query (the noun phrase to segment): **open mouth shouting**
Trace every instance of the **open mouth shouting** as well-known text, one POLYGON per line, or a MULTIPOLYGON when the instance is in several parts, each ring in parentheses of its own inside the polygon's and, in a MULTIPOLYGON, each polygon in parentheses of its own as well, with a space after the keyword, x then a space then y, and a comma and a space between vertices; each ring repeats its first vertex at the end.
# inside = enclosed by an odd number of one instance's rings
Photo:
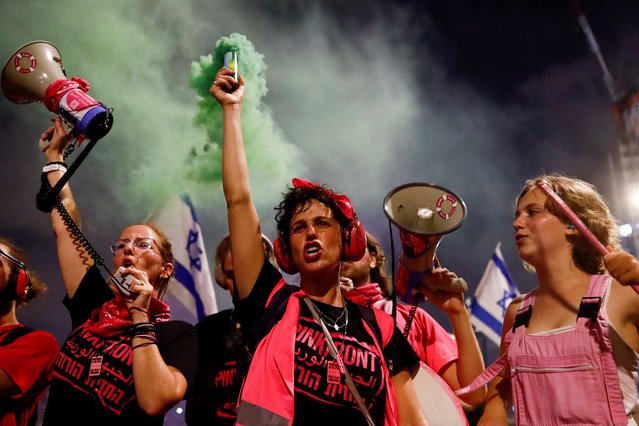
POLYGON ((135 265, 135 263, 132 257, 127 257, 122 261, 121 266, 127 268, 131 267, 135 265))
POLYGON ((318 241, 314 241, 304 245, 304 260, 307 262, 312 262, 316 261, 320 258, 322 249, 321 245, 318 241))

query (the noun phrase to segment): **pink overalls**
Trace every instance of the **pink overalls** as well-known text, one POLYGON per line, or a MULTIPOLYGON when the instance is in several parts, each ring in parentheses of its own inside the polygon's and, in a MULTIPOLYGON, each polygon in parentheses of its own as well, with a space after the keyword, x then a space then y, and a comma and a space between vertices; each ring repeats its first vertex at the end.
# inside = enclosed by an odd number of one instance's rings
POLYGON ((490 381, 501 370, 507 361, 510 366, 511 385, 517 425, 626 425, 628 421, 624 407, 617 370, 613 356, 606 313, 602 303, 611 280, 610 276, 596 275, 591 278, 587 293, 582 299, 575 327, 542 335, 527 335, 526 330, 532 311, 535 299, 535 290, 527 295, 516 315, 513 330, 506 338, 510 341, 507 352, 467 387, 455 393, 464 393, 490 381))

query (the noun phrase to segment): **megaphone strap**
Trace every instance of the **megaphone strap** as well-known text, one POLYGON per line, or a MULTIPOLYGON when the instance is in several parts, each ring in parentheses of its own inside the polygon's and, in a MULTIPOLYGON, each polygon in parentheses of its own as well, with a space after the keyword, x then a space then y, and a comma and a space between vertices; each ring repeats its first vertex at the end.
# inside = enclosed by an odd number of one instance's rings
POLYGON ((43 212, 50 212, 53 208, 55 201, 63 187, 69 180, 90 152, 99 139, 89 141, 88 145, 82 150, 76 159, 71 165, 68 170, 60 179, 52 189, 46 177, 46 173, 43 173, 41 181, 42 183, 41 187, 36 197, 36 207, 43 212))

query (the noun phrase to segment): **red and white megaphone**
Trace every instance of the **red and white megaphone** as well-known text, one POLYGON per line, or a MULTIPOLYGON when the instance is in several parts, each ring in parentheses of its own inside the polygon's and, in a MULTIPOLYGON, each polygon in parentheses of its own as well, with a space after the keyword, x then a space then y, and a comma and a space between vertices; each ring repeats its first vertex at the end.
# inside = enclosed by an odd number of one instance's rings
POLYGON ((96 140, 105 136, 111 129, 113 122, 113 116, 110 109, 92 98, 86 93, 90 87, 89 83, 80 78, 74 77, 68 80, 60 54, 56 47, 47 41, 34 41, 19 48, 11 55, 3 70, 1 80, 2 91, 10 101, 20 104, 36 102, 41 103, 50 111, 58 115, 80 135, 91 140, 96 140))
MULTIPOLYGON (((436 250, 443 236, 459 228, 465 220, 467 212, 465 203, 460 197, 451 191, 441 186, 429 183, 408 183, 395 188, 388 193, 384 201, 384 211, 389 220, 399 228, 402 245, 402 255, 395 281, 397 294, 400 299, 409 304, 421 303, 423 296, 418 289, 422 284, 424 277, 434 266, 439 266, 436 256, 436 250)), ((452 283, 451 291, 467 291, 467 284, 463 279, 459 278, 452 283)), ((430 290, 440 290, 435 287, 430 290)))

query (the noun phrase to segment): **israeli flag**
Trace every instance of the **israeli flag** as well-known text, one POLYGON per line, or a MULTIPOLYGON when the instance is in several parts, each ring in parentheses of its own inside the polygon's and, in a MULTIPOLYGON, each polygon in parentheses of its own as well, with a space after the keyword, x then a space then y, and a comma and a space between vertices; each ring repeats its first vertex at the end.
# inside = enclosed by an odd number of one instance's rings
POLYGON ((168 296, 174 298, 181 304, 198 320, 218 311, 215 294, 202 234, 193 205, 187 194, 179 196, 174 196, 149 216, 149 221, 157 225, 167 236, 171 240, 175 262, 175 272, 167 290, 168 296))
POLYGON ((506 266, 500 247, 500 243, 498 243, 481 279, 471 303, 471 321, 475 328, 496 344, 500 344, 504 316, 509 303, 520 294, 506 266))

